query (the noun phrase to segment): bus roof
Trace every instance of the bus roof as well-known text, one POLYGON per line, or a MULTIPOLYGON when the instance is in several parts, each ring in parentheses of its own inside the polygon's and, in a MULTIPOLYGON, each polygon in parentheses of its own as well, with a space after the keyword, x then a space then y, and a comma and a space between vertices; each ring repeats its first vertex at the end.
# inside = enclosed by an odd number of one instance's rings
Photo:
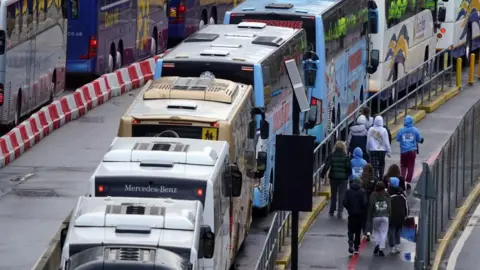
POLYGON ((144 230, 155 229, 188 230, 195 230, 196 215, 198 208, 202 208, 200 202, 196 201, 147 198, 117 197, 104 197, 106 198, 80 196, 74 215, 74 227, 97 227, 102 228, 111 227, 120 230, 123 226, 128 227, 133 232, 136 228, 144 230))
POLYGON ((167 53, 162 60, 166 62, 195 61, 206 62, 223 62, 227 61, 242 64, 259 64, 287 40, 289 40, 303 30, 272 26, 267 26, 263 23, 247 23, 243 22, 237 25, 208 25, 195 33, 167 53))
POLYGON ((314 15, 319 15, 323 13, 335 4, 339 2, 339 0, 330 0, 332 1, 324 0, 246 0, 231 10, 231 13, 267 13, 290 14, 297 14, 300 16, 307 14, 314 15))
POLYGON ((179 138, 145 137, 117 137, 113 142, 108 153, 104 157, 103 161, 96 170, 94 177, 124 176, 141 177, 159 177, 175 179, 186 179, 204 181, 212 180, 216 162, 224 162, 224 158, 229 150, 228 142, 220 141, 199 140, 179 138))
POLYGON ((160 118, 170 119, 171 118, 182 119, 182 117, 189 118, 199 118, 210 121, 225 121, 233 117, 233 113, 243 104, 243 100, 252 92, 252 88, 244 84, 239 84, 231 81, 215 79, 210 81, 208 87, 203 90, 193 89, 181 87, 176 88, 176 83, 180 80, 188 80, 190 85, 197 84, 200 78, 163 77, 154 81, 145 91, 142 97, 137 98, 132 105, 126 114, 135 118, 145 118, 154 117, 156 121, 160 118))
POLYGON ((141 246, 154 246, 191 248, 197 215, 203 213, 200 202, 196 201, 186 201, 167 199, 144 198, 108 197, 104 198, 80 197, 72 219, 74 225, 70 233, 69 244, 74 245, 101 244, 131 244, 141 246))

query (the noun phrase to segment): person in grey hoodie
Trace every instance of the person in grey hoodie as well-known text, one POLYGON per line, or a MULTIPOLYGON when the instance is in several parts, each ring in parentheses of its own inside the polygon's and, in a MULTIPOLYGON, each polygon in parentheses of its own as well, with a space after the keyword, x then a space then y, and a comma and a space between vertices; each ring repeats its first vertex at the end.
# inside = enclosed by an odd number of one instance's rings
POLYGON ((366 147, 367 143, 367 138, 368 128, 367 130, 368 120, 364 115, 360 115, 357 119, 355 123, 349 128, 349 133, 347 141, 347 147, 351 157, 353 155, 354 149, 358 147, 362 150, 363 154, 363 158, 368 162, 369 160, 366 147))
POLYGON ((368 215, 368 219, 372 221, 374 239, 376 243, 374 250, 375 255, 383 256, 385 255, 384 251, 389 227, 389 219, 391 212, 391 199, 389 195, 385 190, 385 186, 383 181, 378 181, 375 186, 375 190, 372 194, 369 201, 368 215))
POLYGON ((391 153, 391 148, 389 134, 388 130, 384 127, 383 120, 382 116, 376 116, 374 120, 374 126, 369 129, 367 135, 367 151, 369 155, 370 159, 370 163, 374 169, 374 176, 378 178, 378 179, 382 179, 383 177, 385 166, 385 155, 390 157, 391 153))

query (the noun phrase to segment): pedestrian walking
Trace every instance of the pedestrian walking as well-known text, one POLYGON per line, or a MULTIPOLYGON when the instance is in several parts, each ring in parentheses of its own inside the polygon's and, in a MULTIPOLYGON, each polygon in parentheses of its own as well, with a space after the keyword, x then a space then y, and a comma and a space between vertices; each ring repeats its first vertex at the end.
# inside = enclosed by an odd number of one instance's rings
POLYGON ((367 162, 363 157, 363 152, 361 148, 357 146, 353 152, 353 157, 351 160, 351 166, 352 170, 351 175, 351 179, 358 178, 360 178, 362 174, 364 166, 368 163, 367 162))
POLYGON ((327 158, 320 176, 324 178, 327 171, 329 170, 330 187, 331 191, 330 205, 330 209, 329 213, 332 217, 336 210, 338 218, 342 218, 343 208, 343 202, 344 196, 348 186, 348 180, 351 173, 351 161, 347 154, 346 147, 345 143, 341 141, 337 141, 335 145, 334 150, 327 158), (337 209, 337 203, 338 205, 338 212, 337 209))
POLYGON ((390 215, 388 237, 390 249, 390 254, 396 254, 400 252, 400 239, 402 228, 409 213, 409 209, 407 199, 403 191, 400 187, 400 180, 396 177, 391 177, 390 180, 389 191, 391 203, 391 211, 390 215))
POLYGON ((367 130, 368 120, 364 115, 360 115, 357 119, 355 123, 349 128, 349 133, 347 141, 347 145, 348 151, 353 156, 353 151, 358 147, 362 150, 364 154, 363 158, 368 161, 368 157, 366 149, 367 142, 367 138, 368 128, 367 130))
POLYGON ((376 116, 374 120, 374 126, 369 129, 367 136, 367 150, 370 157, 370 164, 372 164, 374 171, 374 176, 378 178, 382 180, 385 167, 385 157, 386 155, 390 157, 391 153, 391 148, 387 129, 384 127, 383 120, 382 116, 376 116))
POLYGON ((377 181, 375 186, 375 190, 372 194, 369 203, 369 211, 368 218, 372 220, 373 230, 374 239, 376 243, 374 250, 374 255, 385 256, 384 252, 386 241, 389 225, 389 219, 391 211, 390 198, 389 194, 385 190, 385 186, 382 181, 377 181))
POLYGON ((348 210, 348 250, 350 254, 358 254, 359 252, 360 243, 362 230, 366 216, 368 205, 367 194, 366 190, 362 188, 360 178, 356 177, 358 178, 353 178, 350 182, 350 187, 347 191, 343 203, 344 208, 348 210))
POLYGON ((415 163, 418 147, 418 143, 423 143, 424 140, 421 135, 418 129, 414 125, 412 116, 406 115, 404 122, 404 127, 400 129, 395 139, 399 142, 401 155, 400 160, 401 174, 405 179, 407 183, 407 189, 410 190, 414 171, 415 163))
POLYGON ((383 178, 384 185, 387 187, 389 186, 390 179, 391 177, 395 177, 399 179, 400 183, 399 182, 399 186, 404 192, 406 189, 406 185, 404 177, 401 175, 400 168, 397 164, 393 164, 388 168, 387 172, 383 178))
POLYGON ((366 127, 367 125, 367 129, 368 129, 374 125, 374 119, 375 118, 371 117, 371 111, 369 107, 363 107, 360 113, 366 117, 368 121, 366 127))
MULTIPOLYGON (((376 182, 373 175, 373 169, 371 165, 367 163, 364 167, 361 177, 362 185, 362 187, 366 190, 367 194, 367 200, 369 201, 372 193, 374 192, 375 188, 375 184, 376 182)), ((364 219, 363 234, 367 241, 370 241, 371 234, 372 228, 371 224, 371 220, 369 220, 367 216, 368 212, 367 212, 365 217, 364 219)))

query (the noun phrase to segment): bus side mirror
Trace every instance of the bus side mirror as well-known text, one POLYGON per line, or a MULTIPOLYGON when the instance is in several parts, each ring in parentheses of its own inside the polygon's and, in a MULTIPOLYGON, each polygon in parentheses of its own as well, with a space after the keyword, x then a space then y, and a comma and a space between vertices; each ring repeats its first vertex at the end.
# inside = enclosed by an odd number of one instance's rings
POLYGON ((267 163, 267 152, 263 151, 259 151, 257 154, 257 169, 258 173, 257 176, 258 178, 262 178, 265 172, 267 163))
POLYGON ((256 131, 256 122, 253 120, 249 122, 248 127, 248 139, 255 139, 256 131))
POLYGON ((242 186, 243 179, 242 174, 239 169, 237 165, 230 165, 231 185, 232 189, 231 191, 232 197, 239 197, 241 196, 242 186))
POLYGON ((378 8, 375 2, 376 1, 370 0, 368 2, 368 32, 371 34, 377 34, 378 32, 378 8))
POLYGON ((438 15, 437 20, 440 22, 445 22, 446 18, 446 8, 444 7, 439 7, 438 11, 438 15))
POLYGON ((269 122, 265 120, 262 119, 260 123, 260 133, 261 139, 268 139, 269 137, 269 122))
POLYGON ((371 74, 375 73, 379 65, 380 56, 379 54, 379 50, 372 50, 370 54, 370 62, 367 68, 367 72, 370 74, 371 74))
POLYGON ((212 258, 214 254, 215 244, 215 236, 210 227, 211 226, 203 225, 201 228, 202 245, 203 257, 208 259, 212 258))

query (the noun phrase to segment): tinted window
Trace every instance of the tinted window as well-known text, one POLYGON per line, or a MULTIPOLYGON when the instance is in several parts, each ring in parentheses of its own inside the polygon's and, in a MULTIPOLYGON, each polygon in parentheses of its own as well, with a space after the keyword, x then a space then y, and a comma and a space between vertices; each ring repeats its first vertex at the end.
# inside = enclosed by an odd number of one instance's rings
POLYGON ((5 31, 1 30, 0 31, 0 55, 3 55, 5 52, 6 34, 5 31))
POLYGON ((276 26, 287 27, 297 29, 301 28, 305 29, 307 35, 307 39, 309 46, 308 50, 316 51, 315 19, 315 17, 311 16, 289 15, 272 14, 252 13, 236 13, 231 15, 230 24, 237 24, 241 22, 262 22, 272 26, 276 26))
POLYGON ((199 200, 203 204, 205 200, 206 182, 202 181, 185 179, 174 179, 154 177, 145 177, 137 176, 133 177, 127 176, 114 176, 110 177, 95 177, 95 197, 102 197, 110 196, 115 197, 134 197, 157 198, 166 198, 190 200, 199 200))
POLYGON ((70 0, 70 18, 73 19, 78 19, 79 15, 79 1, 77 0, 70 0))
POLYGON ((191 126, 173 126, 157 124, 158 125, 152 124, 132 124, 132 137, 175 137, 193 139, 202 139, 202 134, 204 133, 201 127, 191 126))
POLYGON ((345 0, 336 5, 323 15, 323 19, 325 38, 326 52, 327 60, 335 57, 338 53, 347 49, 358 42, 366 33, 366 25, 368 13, 367 6, 367 0, 345 0))
POLYGON ((236 63, 216 62, 199 62, 183 61, 181 62, 175 62, 174 67, 170 67, 171 63, 164 63, 162 71, 162 76, 198 77, 207 71, 213 74, 215 78, 228 80, 249 85, 253 85, 253 67, 236 63))

